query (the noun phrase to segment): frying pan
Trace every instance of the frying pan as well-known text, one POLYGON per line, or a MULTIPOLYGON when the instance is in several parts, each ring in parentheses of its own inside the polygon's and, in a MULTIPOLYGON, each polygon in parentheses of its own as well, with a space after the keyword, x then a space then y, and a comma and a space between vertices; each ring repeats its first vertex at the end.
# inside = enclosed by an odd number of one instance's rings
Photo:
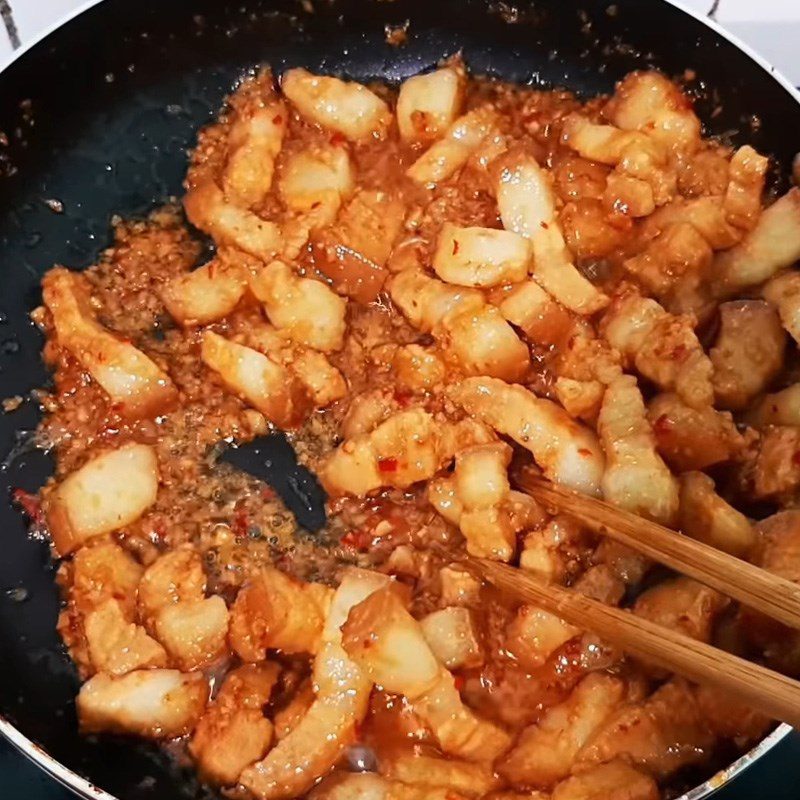
MULTIPOLYGON (((40 359, 42 339, 27 315, 39 302, 40 274, 56 262, 78 269, 89 265, 109 242, 111 215, 138 216, 180 192, 189 147, 243 73, 264 61, 280 69, 294 65, 366 79, 400 80, 461 49, 472 70, 542 87, 567 86, 585 97, 612 90, 614 82, 635 68, 656 67, 673 76, 684 76, 708 130, 772 155, 783 177, 788 173, 800 129, 800 103, 786 83, 712 26, 660 0, 521 0, 515 6, 481 0, 319 0, 106 0, 87 9, 21 56, 0 75, 0 370, 0 398, 28 394, 49 379, 40 359), (386 45, 384 25, 408 23, 408 42, 400 48, 386 45)), ((38 424, 37 403, 27 398, 18 411, 0 417, 0 730, 38 764, 83 796, 148 800, 204 797, 208 792, 194 782, 191 768, 175 764, 157 746, 113 737, 91 738, 78 736, 73 699, 79 682, 55 631, 59 600, 47 543, 29 538, 24 518, 8 501, 12 488, 38 489, 52 469, 48 454, 30 448, 27 433, 38 424)), ((740 769, 789 732, 784 725, 727 773, 740 769)), ((688 794, 695 800, 714 790, 706 783, 688 794)), ((685 789, 699 780, 687 775, 685 789)))

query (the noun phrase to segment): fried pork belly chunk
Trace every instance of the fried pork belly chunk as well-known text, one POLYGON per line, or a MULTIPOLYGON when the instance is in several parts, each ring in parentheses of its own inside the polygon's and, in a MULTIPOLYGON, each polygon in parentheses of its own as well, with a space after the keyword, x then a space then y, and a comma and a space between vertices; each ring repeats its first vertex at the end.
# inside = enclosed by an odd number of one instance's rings
POLYGON ((353 608, 342 630, 344 647, 351 658, 387 691, 405 695, 415 712, 431 730, 443 751, 470 761, 491 761, 506 750, 511 742, 509 736, 494 724, 478 717, 463 703, 450 672, 440 663, 427 643, 419 622, 412 617, 397 594, 389 589, 381 589, 353 608))
POLYGON ((750 455, 747 484, 756 499, 773 499, 787 503, 792 502, 800 486, 800 464, 796 455, 800 450, 800 429, 793 426, 771 426, 766 429, 759 442, 754 457, 750 455))
POLYGON ((595 435, 590 429, 571 419, 561 407, 551 401, 537 397, 522 387, 491 378, 468 378, 450 390, 451 399, 480 421, 487 424, 503 435, 508 436, 530 452, 547 477, 552 480, 588 494, 599 495, 604 466, 603 454, 595 435))
POLYGON ((107 599, 85 615, 84 628, 89 654, 93 668, 97 671, 115 676, 121 676, 138 669, 167 667, 167 653, 160 643, 149 636, 143 627, 130 622, 127 617, 123 605, 115 599, 107 599))
POLYGON ((681 476, 680 509, 679 523, 681 531, 689 536, 740 558, 747 559, 756 543, 756 535, 752 525, 746 516, 734 508, 716 493, 713 479, 701 472, 687 472, 681 476))
POLYGON ((388 779, 373 773, 357 773, 335 774, 321 783, 309 796, 314 800, 465 800, 463 796, 446 787, 436 787, 428 785, 411 785, 388 779))
POLYGON ((481 581, 455 563, 441 568, 439 575, 439 580, 441 588, 441 602, 449 606, 470 607, 477 607, 480 602, 481 594, 481 581))
POLYGON ((701 132, 700 120, 694 112, 689 98, 672 81, 656 71, 637 71, 629 74, 618 84, 605 112, 612 123, 622 129, 630 131, 642 131, 671 150, 682 151, 693 151, 699 143, 701 132))
POLYGON ((266 92, 245 92, 243 101, 235 102, 235 110, 228 134, 226 161, 222 174, 222 187, 228 200, 237 206, 251 208, 262 203, 271 188, 276 158, 281 151, 288 124, 288 110, 285 102, 273 94, 270 86, 266 92))
POLYGON ((743 741, 754 741, 762 737, 774 723, 762 714, 749 708, 738 701, 737 697, 726 691, 710 685, 698 685, 694 691, 702 716, 714 733, 718 736, 741 743, 743 741))
POLYGON ((264 757, 272 741, 273 735, 273 724, 264 716, 263 707, 269 700, 280 672, 280 667, 271 661, 242 666, 228 673, 217 696, 204 713, 196 727, 188 748, 204 781, 222 785, 235 785, 244 768, 264 757))
POLYGON ((496 109, 489 104, 470 111, 454 120, 442 137, 417 159, 407 171, 407 175, 415 182, 425 185, 433 185, 444 181, 464 166, 470 158, 495 132, 499 119, 496 109))
MULTIPOLYGON (((677 228, 681 229, 680 241, 689 236, 684 226, 690 226, 712 250, 719 250, 731 247, 741 239, 743 232, 729 222, 725 212, 723 195, 714 195, 689 198, 677 197, 668 204, 658 209, 643 222, 643 236, 654 243, 664 241, 661 234, 677 228)), ((680 250, 671 248, 667 260, 663 262, 665 267, 669 263, 678 268, 679 273, 676 277, 685 276, 705 264, 706 259, 697 252, 681 267, 676 258, 680 250)), ((654 245, 652 255, 658 257, 658 247, 654 245)), ((685 256, 692 256, 692 251, 686 251, 685 256)), ((727 180, 727 163, 723 162, 725 167, 727 180)))
POLYGON ((682 633, 692 638, 706 643, 710 641, 715 619, 728 605, 730 601, 716 591, 693 580, 682 576, 666 580, 647 590, 638 597, 634 605, 634 613, 671 630, 682 633))
POLYGON ((366 305, 375 300, 389 275, 386 265, 403 223, 406 207, 394 191, 360 188, 343 207, 334 224, 315 233, 312 238, 315 266, 331 280, 333 288, 340 294, 366 305))
POLYGON ((594 672, 583 679, 564 702, 548 709, 537 723, 525 729, 514 747, 498 765, 499 773, 515 786, 531 786, 548 789, 569 775, 577 756, 592 736, 624 701, 626 694, 626 685, 622 679, 594 672))
POLYGON ((340 433, 344 439, 351 439, 364 434, 368 434, 395 413, 400 410, 400 406, 395 397, 395 392, 390 389, 377 388, 355 395, 352 399, 340 425, 340 433))
POLYGON ((509 231, 477 227, 458 227, 446 222, 441 229, 432 264, 437 275, 446 282, 458 285, 485 288, 504 284, 517 283, 527 278, 531 249, 530 242, 524 237, 509 231))
POLYGON ((430 613, 419 621, 426 640, 437 659, 449 669, 459 669, 480 666, 485 660, 473 611, 464 607, 450 606, 430 613))
POLYGON ((201 352, 202 361, 220 377, 225 386, 263 414, 270 421, 282 428, 290 428, 298 425, 310 408, 311 400, 305 387, 288 369, 257 350, 227 339, 212 331, 208 330, 203 333, 201 352))
POLYGON ((580 772, 567 778, 556 786, 552 794, 552 800, 658 800, 660 794, 656 782, 648 775, 621 760, 614 760, 580 772))
POLYGON ((765 395, 746 416, 748 422, 760 428, 771 425, 800 427, 800 383, 795 383, 780 391, 765 395))
POLYGON ((63 556, 80 547, 93 537, 117 530, 137 520, 156 501, 159 477, 156 453, 149 445, 129 443, 115 450, 101 451, 47 492, 43 505, 48 526, 58 553, 63 556))
POLYGON ((311 679, 306 679, 299 686, 287 705, 275 711, 273 721, 275 739, 280 741, 290 734, 308 712, 315 700, 315 688, 311 679))
POLYGON ((646 416, 644 402, 634 376, 623 375, 606 388, 598 420, 598 432, 606 457, 606 467, 602 481, 603 494, 606 500, 624 509, 667 525, 675 521, 679 505, 678 483, 656 450, 656 441, 646 416))
POLYGON ((611 346, 618 350, 637 371, 664 391, 675 391, 690 407, 699 408, 713 404, 714 390, 712 382, 713 366, 694 333, 690 317, 673 315, 665 311, 656 301, 631 291, 618 297, 604 317, 601 324, 602 333, 611 346))
POLYGON ((72 583, 69 590, 69 599, 80 613, 85 614, 100 607, 105 600, 114 599, 119 603, 127 620, 132 621, 136 615, 137 589, 143 574, 143 568, 128 552, 114 542, 101 540, 92 542, 75 553, 72 563, 72 583))
MULTIPOLYGON (((468 551, 475 556, 504 561, 510 560, 516 551, 516 535, 522 531, 535 527, 544 521, 545 515, 540 506, 527 494, 509 490, 498 504, 466 509, 460 496, 458 482, 454 476, 431 480, 428 485, 427 499, 442 517, 453 525, 459 526, 467 542, 468 551)), ((475 458, 469 452, 474 448, 465 448, 461 469, 463 473, 465 460, 469 470, 473 467, 468 463, 475 458)))
POLYGON ((203 178, 190 188, 184 198, 184 209, 190 223, 200 230, 213 237, 218 245, 237 248, 255 257, 265 261, 272 259, 283 248, 283 237, 279 226, 274 222, 263 219, 248 209, 235 205, 227 200, 224 193, 211 178, 203 178))
POLYGON ((566 376, 582 382, 595 381, 605 386, 610 384, 622 374, 622 355, 604 340, 593 335, 593 331, 586 325, 575 329, 560 351, 554 367, 560 376, 566 376))
POLYGON ((602 202, 608 210, 622 217, 642 217, 652 213, 654 208, 667 204, 675 197, 677 189, 676 166, 667 147, 661 142, 644 132, 624 130, 613 125, 598 124, 579 113, 572 113, 563 121, 563 141, 584 158, 614 167, 614 171, 608 177, 602 202))
POLYGON ((670 466, 677 471, 700 470, 731 460, 744 446, 744 440, 729 413, 716 411, 712 406, 694 408, 686 404, 676 393, 662 393, 653 398, 648 405, 647 415, 655 437, 657 450, 670 466))
POLYGON ((458 523, 467 541, 467 550, 472 555, 508 561, 513 557, 516 547, 516 532, 511 528, 503 525, 503 512, 502 507, 509 498, 510 488, 507 472, 511 457, 511 449, 505 443, 498 442, 484 445, 479 445, 463 450, 456 455, 456 465, 454 475, 454 488, 462 509, 458 523))
POLYGON ((544 524, 535 525, 533 530, 526 535, 523 544, 523 550, 520 556, 520 568, 536 574, 549 582, 564 583, 577 572, 579 557, 584 545, 584 530, 581 525, 571 518, 561 515, 557 515, 551 518, 543 517, 544 524))
POLYGON ((543 511, 531 497, 523 493, 510 490, 507 474, 507 467, 511 453, 507 445, 494 441, 465 447, 456 451, 456 467, 453 475, 431 481, 428 486, 427 499, 448 522, 459 526, 467 542, 467 550, 471 555, 508 562, 516 552, 516 538, 518 533, 542 523, 545 518, 543 511))
POLYGON ((440 787, 454 791, 463 796, 481 798, 497 787, 500 782, 489 765, 414 754, 409 754, 383 760, 380 766, 381 773, 387 777, 411 786, 426 787, 440 787))
POLYGON ((359 83, 346 81, 334 77, 315 75, 303 68, 294 68, 284 73, 281 79, 281 90, 304 118, 328 130, 336 132, 354 141, 383 137, 392 121, 392 115, 387 105, 374 93, 359 83))
POLYGON ((526 280, 510 287, 503 287, 502 292, 493 301, 507 321, 521 329, 532 343, 542 346, 562 346, 581 331, 581 325, 574 315, 561 305, 534 280, 526 280))
POLYGON ((648 699, 623 706, 604 721, 578 755, 578 763, 597 764, 620 758, 648 772, 658 778, 666 778, 680 768, 705 761, 716 740, 703 717, 692 689, 681 679, 672 679, 658 689, 648 699))
POLYGON ((558 377, 555 384, 555 393, 558 400, 570 416, 583 421, 591 423, 596 421, 605 391, 604 385, 598 381, 594 380, 583 381, 565 377, 558 377))
POLYGON ((712 145, 704 147, 694 153, 690 159, 683 160, 678 166, 678 187, 682 195, 688 198, 695 198, 705 196, 721 197, 725 194, 729 181, 729 153, 723 149, 712 145))
POLYGON ((491 166, 495 177, 495 190, 503 226, 508 230, 530 240, 533 254, 531 269, 533 276, 554 298, 571 311, 586 315, 594 313, 607 305, 609 299, 576 269, 556 216, 555 196, 547 175, 533 156, 516 149, 498 158, 491 166))
POLYGON ((326 458, 319 472, 320 481, 331 495, 350 494, 362 497, 381 487, 388 486, 406 488, 418 482, 431 478, 447 459, 441 451, 439 427, 430 414, 420 408, 414 408, 392 415, 368 433, 358 435, 346 441, 326 458))
POLYGON ((283 371, 287 385, 284 396, 297 399, 297 413, 303 412, 303 416, 313 408, 324 408, 347 394, 347 384, 341 372, 333 366, 324 353, 293 343, 283 332, 276 330, 269 325, 256 323, 245 330, 240 336, 241 341, 236 343, 265 357, 283 371), (301 405, 307 403, 304 411, 301 405))
POLYGON ((625 260, 624 268, 658 298, 668 298, 671 289, 682 280, 698 280, 711 263, 714 255, 710 245, 698 230, 689 222, 680 222, 666 228, 653 239, 642 252, 625 260))
POLYGON ((588 422, 594 426, 599 413, 606 387, 615 381, 622 373, 622 355, 602 339, 595 338, 590 331, 580 330, 574 332, 567 340, 560 345, 560 351, 554 365, 554 370, 558 376, 554 386, 556 397, 570 415, 588 422))
POLYGON ((800 189, 794 188, 764 210, 755 226, 738 245, 719 254, 716 258, 710 278, 714 285, 715 293, 723 297, 729 297, 747 288, 763 283, 781 270, 791 266, 800 258, 800 189))
POLYGON ((205 596, 206 578, 200 553, 188 544, 169 551, 158 557, 144 572, 138 586, 137 596, 139 617, 151 633, 154 628, 155 621, 161 610, 168 606, 181 602, 191 603, 201 601, 205 596))
MULTIPOLYGON (((117 671, 122 672, 136 658, 129 660, 103 637, 98 643, 101 625, 108 617, 102 615, 96 619, 92 637, 101 648, 92 655, 86 624, 90 616, 102 609, 107 602, 116 602, 126 624, 136 622, 136 591, 143 571, 141 565, 115 542, 105 539, 96 539, 77 551, 71 561, 64 562, 59 571, 59 578, 63 580, 66 587, 66 602, 59 615, 57 628, 84 678, 94 673, 101 659, 104 663, 113 661, 117 671)), ((152 653, 143 648, 141 652, 148 661, 152 653)), ((138 630, 134 629, 132 638, 139 642, 138 630)))
POLYGON ((748 145, 744 145, 735 152, 729 164, 729 181, 724 198, 724 208, 726 217, 731 224, 745 231, 752 229, 757 224, 762 212, 762 198, 769 161, 767 157, 761 155, 748 145))
POLYGON ((427 392, 444 383, 447 372, 445 363, 433 348, 426 348, 416 344, 410 344, 397 348, 392 359, 392 365, 397 383, 400 388, 413 392, 427 392))
POLYGON ((278 187, 283 201, 291 211, 306 216, 312 228, 332 224, 343 202, 353 194, 355 187, 352 163, 346 146, 318 143, 290 155, 284 163, 278 181, 278 187))
POLYGON ((243 661, 258 662, 264 659, 268 649, 280 650, 286 653, 317 653, 321 642, 322 631, 333 593, 330 588, 321 584, 301 582, 273 568, 266 568, 253 577, 247 585, 240 590, 231 612, 230 640, 233 648, 243 661))
POLYGON ((437 425, 432 416, 419 407, 393 414, 376 426, 367 426, 367 432, 357 434, 342 445, 326 459, 320 477, 329 492, 340 494, 349 493, 362 496, 381 486, 406 487, 431 477, 438 468, 437 425))
POLYGON ((790 270, 777 275, 766 283, 762 289, 762 297, 777 308, 783 328, 789 333, 796 342, 800 342, 800 271, 790 270))
POLYGON ((77 360, 106 393, 114 407, 125 417, 134 418, 161 413, 173 405, 177 396, 175 387, 167 374, 145 354, 127 341, 116 336, 105 328, 96 320, 85 279, 76 273, 58 267, 48 272, 42 283, 44 303, 52 316, 55 333, 55 342, 77 360))
POLYGON ((623 213, 627 216, 635 218, 646 217, 652 213, 656 207, 656 198, 653 186, 642 178, 619 171, 614 171, 607 177, 607 183, 600 208, 623 213))
POLYGON ((340 297, 321 281, 296 276, 290 266, 280 261, 273 261, 251 278, 250 286, 259 301, 263 304, 270 321, 279 330, 285 332, 292 341, 324 352, 336 351, 342 348, 346 325, 345 320, 347 301, 340 297))
POLYGON ((155 636, 167 650, 171 660, 176 666, 185 671, 197 669, 219 660, 228 652, 227 640, 229 613, 223 597, 216 595, 201 600, 176 602, 166 605, 161 609, 155 621, 155 636))
POLYGON ((401 138, 411 144, 429 144, 443 136, 456 119, 462 102, 464 76, 462 71, 451 65, 426 74, 413 76, 402 82, 398 96, 396 112, 398 126, 401 138))
POLYGON ((713 381, 717 403, 727 409, 740 410, 748 406, 753 399, 767 388, 780 371, 783 365, 786 337, 777 312, 769 303, 757 300, 742 300, 723 303, 720 307, 720 329, 716 342, 709 354, 714 370, 713 381))
MULTIPOLYGON (((794 583, 800 583, 800 511, 791 509, 778 512, 757 523, 756 528, 759 540, 753 552, 753 561, 762 568, 794 583)), ((762 650, 768 663, 775 668, 794 676, 800 675, 800 634, 752 609, 742 607, 741 612, 742 626, 748 640, 762 650)))
POLYGON ((247 288, 247 271, 237 256, 227 251, 223 251, 208 263, 190 272, 172 279, 161 288, 160 295, 170 315, 181 325, 187 327, 204 325, 221 319, 231 313, 243 296, 247 288))
POLYGON ((391 579, 378 573, 351 568, 345 574, 332 599, 323 630, 321 647, 314 660, 313 679, 316 695, 307 712, 262 760, 246 768, 239 777, 241 786, 259 800, 281 799, 288 800, 302 795, 333 767, 348 745, 354 741, 357 727, 366 716, 372 684, 371 680, 343 649, 341 629, 351 610, 374 592, 391 585, 391 579))
POLYGON ((559 617, 536 606, 522 604, 505 630, 505 645, 508 651, 514 654, 515 658, 528 669, 534 670, 542 666, 553 653, 580 633, 579 629, 567 623, 559 617))
POLYGON ((652 196, 651 205, 662 205, 668 198, 665 194, 666 184, 669 179, 664 174, 667 170, 667 151, 657 142, 651 140, 645 132, 622 128, 616 125, 595 123, 581 113, 568 114, 563 123, 563 142, 585 159, 617 168, 620 175, 631 178, 638 178, 650 186, 652 196), (648 167, 653 174, 647 175, 648 167))
POLYGON ((458 288, 428 276, 420 270, 408 269, 394 276, 389 287, 392 299, 410 323, 424 332, 431 332, 442 348, 453 356, 466 373, 474 375, 487 375, 508 380, 520 380, 526 373, 530 363, 529 350, 498 309, 488 304, 480 292, 472 288, 458 288))
POLYGON ((136 670, 120 677, 113 677, 106 674, 97 674, 82 686, 77 699, 77 710, 82 731, 89 733, 103 732, 133 734, 152 739, 170 739, 185 735, 193 729, 206 707, 209 691, 206 679, 199 673, 184 674, 176 670, 161 669, 136 670))

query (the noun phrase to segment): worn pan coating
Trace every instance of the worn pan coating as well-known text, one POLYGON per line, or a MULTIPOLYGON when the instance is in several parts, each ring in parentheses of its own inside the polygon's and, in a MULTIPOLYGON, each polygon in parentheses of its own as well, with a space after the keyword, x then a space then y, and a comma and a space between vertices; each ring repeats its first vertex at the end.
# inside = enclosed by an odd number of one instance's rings
MULTIPOLYGON (((12 63, 0 76, 0 230, 0 398, 25 395, 48 380, 40 359, 41 337, 27 317, 39 300, 39 278, 56 261, 75 268, 89 265, 108 242, 111 215, 138 215, 180 192, 188 147, 242 72, 266 61, 278 68, 299 65, 354 77, 399 80, 460 49, 473 70, 541 86, 566 86, 586 96, 611 90, 615 81, 633 69, 654 66, 673 76, 684 75, 698 98, 698 110, 711 133, 724 134, 774 156, 786 176, 800 129, 800 102, 783 81, 708 24, 660 0, 523 0, 515 5, 474 0, 311 0, 315 4, 286 0, 105 0, 71 20, 12 63), (386 45, 384 26, 408 23, 408 43, 400 49, 386 45)), ((26 449, 26 433, 37 425, 37 404, 28 399, 17 412, 0 415, 0 457, 3 461, 0 511, 0 730, 39 764, 84 796, 146 800, 202 797, 190 771, 171 765, 158 748, 128 739, 78 737, 73 700, 79 683, 54 629, 59 602, 47 545, 27 537, 25 520, 8 500, 13 487, 37 489, 49 473, 48 456, 26 449)), ((788 732, 783 726, 725 774, 741 769, 788 732)), ((721 777, 688 793, 695 800, 725 781, 721 777)))

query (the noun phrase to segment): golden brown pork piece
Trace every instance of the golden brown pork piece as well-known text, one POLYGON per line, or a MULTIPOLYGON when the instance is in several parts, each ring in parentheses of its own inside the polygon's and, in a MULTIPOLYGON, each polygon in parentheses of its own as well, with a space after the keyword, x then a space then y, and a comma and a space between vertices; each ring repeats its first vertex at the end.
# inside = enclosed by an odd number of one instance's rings
POLYGON ((202 714, 207 702, 209 689, 206 679, 199 673, 184 674, 170 669, 146 669, 134 671, 120 677, 113 677, 103 673, 97 674, 82 686, 77 699, 77 709, 82 731, 88 732, 108 732, 137 735, 157 739, 170 739, 182 736, 192 730, 202 714))
POLYGON ((713 381, 717 404, 723 408, 734 410, 742 410, 758 395, 768 388, 783 366, 786 337, 777 312, 768 302, 756 300, 742 300, 724 303, 719 307, 720 329, 714 347, 708 352, 714 369, 713 381))
POLYGON ((405 210, 403 203, 394 192, 362 189, 356 192, 340 213, 334 225, 315 234, 313 240, 315 264, 332 282, 334 290, 363 304, 373 301, 381 290, 389 274, 385 267, 393 246, 402 226, 405 210))
POLYGON ((164 553, 146 568, 139 583, 137 595, 138 615, 147 628, 152 631, 156 618, 161 610, 167 606, 175 603, 199 601, 205 596, 206 578, 200 554, 192 546, 184 546, 164 553))
POLYGON ((714 481, 702 472, 688 472, 681 476, 680 515, 679 514, 681 532, 740 558, 748 558, 756 543, 757 539, 753 526, 746 516, 733 507, 715 492, 714 481))
POLYGON ((578 756, 578 763, 602 763, 615 758, 622 758, 660 778, 667 777, 681 767, 702 762, 707 756, 715 740, 701 711, 691 687, 681 679, 672 679, 647 699, 621 707, 603 722, 590 738, 578 756))
MULTIPOLYGON (((795 583, 800 583, 800 510, 785 510, 772 515, 757 523, 755 527, 759 537, 753 556, 754 563, 771 572, 795 583)), ((767 661, 775 668, 795 676, 800 674, 800 636, 797 632, 746 607, 741 607, 740 614, 742 628, 748 640, 762 651, 767 661)))
POLYGON ((657 800, 660 796, 656 782, 647 774, 632 767, 623 760, 614 760, 579 772, 567 778, 556 786, 552 794, 552 800, 657 800))
POLYGON ((263 707, 269 699, 280 672, 279 666, 271 661, 258 664, 241 666, 227 674, 219 692, 199 721, 189 744, 189 750, 204 780, 223 785, 235 784, 244 768, 263 757, 271 743, 273 730, 271 722, 264 716, 263 707))
MULTIPOLYGON (((633 607, 633 613, 668 629, 707 643, 711 640, 714 624, 718 616, 729 604, 729 599, 715 591, 693 580, 681 576, 663 581, 642 593, 636 600, 633 607)), ((649 672, 658 677, 666 677, 669 673, 655 665, 646 663, 649 672)))
POLYGON ((231 612, 230 642, 235 652, 245 661, 254 663, 263 660, 268 649, 280 650, 289 653, 316 653, 320 643, 323 627, 333 592, 330 588, 321 584, 300 582, 273 568, 265 568, 251 579, 250 583, 240 590, 231 612))
POLYGON ((471 761, 492 760, 507 749, 510 742, 506 732, 487 720, 481 719, 463 703, 450 672, 439 662, 427 643, 421 626, 405 608, 397 593, 388 588, 376 592, 352 609, 343 628, 343 643, 348 655, 366 671, 374 681, 388 691, 405 695, 418 715, 432 731, 442 749, 446 752, 471 761))
POLYGON ((112 333, 97 321, 84 277, 60 267, 50 271, 43 280, 42 290, 45 305, 51 313, 55 330, 55 341, 75 358, 108 395, 111 402, 125 417, 134 418, 159 414, 171 408, 177 399, 176 389, 169 376, 154 361, 128 341, 112 333))
POLYGON ((729 413, 717 411, 711 405, 695 408, 688 405, 676 394, 672 393, 657 394, 649 403, 647 414, 655 436, 657 449, 670 466, 677 471, 700 470, 729 460, 744 448, 745 441, 729 413))
POLYGON ((116 449, 96 452, 83 466, 49 489, 44 499, 43 508, 55 547, 61 555, 66 555, 85 544, 90 539, 122 528, 138 520, 156 500, 158 491, 159 471, 156 453, 152 446, 130 442, 116 449))
POLYGON ((515 785, 550 789, 559 781, 567 777, 576 758, 595 732, 624 701, 626 689, 624 680, 595 672, 585 678, 564 702, 548 709, 537 723, 524 730, 515 746, 499 764, 499 772, 515 785))

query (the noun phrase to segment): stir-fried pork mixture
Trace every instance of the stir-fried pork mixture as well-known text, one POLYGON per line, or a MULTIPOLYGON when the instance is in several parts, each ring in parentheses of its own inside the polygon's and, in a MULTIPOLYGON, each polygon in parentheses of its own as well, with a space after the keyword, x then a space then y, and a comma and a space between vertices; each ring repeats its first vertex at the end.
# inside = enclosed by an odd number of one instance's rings
POLYGON ((680 86, 654 71, 630 74, 610 97, 581 102, 566 91, 542 91, 469 77, 456 58, 393 89, 295 70, 245 79, 215 122, 201 131, 188 172, 183 204, 116 227, 114 245, 83 274, 57 265, 43 279, 44 304, 34 315, 48 337, 44 355, 55 375, 40 436, 57 454, 57 476, 25 505, 52 539, 65 599, 58 626, 84 681, 76 702, 83 730, 183 741, 203 780, 257 799, 313 797, 322 800, 656 800, 694 770, 759 739, 772 723, 714 689, 695 685, 634 659, 537 607, 520 605, 479 583, 459 561, 466 554, 502 561, 687 634, 795 673, 800 672, 800 638, 689 579, 666 575, 635 553, 596 536, 514 488, 513 470, 526 463, 552 481, 601 498, 791 578, 800 576, 800 399, 796 347, 800 329, 800 189, 765 197, 766 156, 708 138, 680 86), (302 531, 268 484, 219 460, 222 443, 245 443, 274 429, 282 429, 328 493, 328 525, 317 535, 302 531))

